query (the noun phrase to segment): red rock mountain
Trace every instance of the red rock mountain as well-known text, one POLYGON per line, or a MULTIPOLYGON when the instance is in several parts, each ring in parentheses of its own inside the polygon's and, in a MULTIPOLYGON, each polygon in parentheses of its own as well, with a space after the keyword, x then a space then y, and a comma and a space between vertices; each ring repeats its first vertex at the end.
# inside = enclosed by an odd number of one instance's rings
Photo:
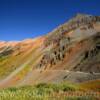
POLYGON ((100 79, 100 16, 96 16, 81 14, 77 14, 77 15, 67 22, 59 26, 55 29, 46 35, 35 39, 27 39, 22 41, 14 42, 9 42, 1 41, 0 44, 0 87, 18 86, 22 85, 26 85, 33 84, 41 82, 55 82, 53 83, 65 81, 80 82, 84 82, 86 81, 100 79))

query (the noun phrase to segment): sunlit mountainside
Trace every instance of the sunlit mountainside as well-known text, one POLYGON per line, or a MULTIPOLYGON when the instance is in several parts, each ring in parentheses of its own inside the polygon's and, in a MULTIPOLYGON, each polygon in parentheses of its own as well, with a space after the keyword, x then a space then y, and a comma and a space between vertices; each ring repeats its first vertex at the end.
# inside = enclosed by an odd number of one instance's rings
POLYGON ((78 14, 75 16, 67 22, 59 26, 55 29, 49 33, 44 36, 39 37, 34 39, 28 39, 21 41, 15 41, 8 42, 4 41, 0 41, 0 88, 2 88, 18 86, 33 85, 39 83, 47 83, 47 84, 67 82, 78 84, 80 84, 81 89, 82 88, 89 89, 97 90, 96 89, 100 90, 100 85, 99 87, 98 82, 100 82, 100 16, 95 16, 83 14, 78 14))

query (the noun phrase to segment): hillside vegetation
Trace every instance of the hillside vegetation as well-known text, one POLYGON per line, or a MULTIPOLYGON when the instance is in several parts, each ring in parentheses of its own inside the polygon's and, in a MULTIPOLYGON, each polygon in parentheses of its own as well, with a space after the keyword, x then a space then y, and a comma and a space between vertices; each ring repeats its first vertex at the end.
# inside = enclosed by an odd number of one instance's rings
POLYGON ((71 84, 67 83, 56 84, 52 84, 40 83, 42 84, 38 84, 34 86, 27 86, 16 88, 11 88, 0 90, 0 100, 99 100, 99 96, 97 94, 95 97, 95 92, 91 93, 93 92, 87 92, 81 89, 81 87, 80 89, 78 85, 74 85, 70 83, 71 84))

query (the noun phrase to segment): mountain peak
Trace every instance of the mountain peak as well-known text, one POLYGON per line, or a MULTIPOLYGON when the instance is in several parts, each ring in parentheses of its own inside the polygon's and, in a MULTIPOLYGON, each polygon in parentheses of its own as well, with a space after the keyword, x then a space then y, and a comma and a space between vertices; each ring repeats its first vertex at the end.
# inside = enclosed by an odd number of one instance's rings
POLYGON ((93 16, 91 15, 82 13, 78 13, 77 12, 76 17, 82 17, 89 16, 93 16))
POLYGON ((4 83, 0 82, 0 87, 5 87, 5 83, 7 87, 13 83, 11 82, 15 82, 14 85, 17 85, 17 83, 22 85, 26 85, 33 84, 36 80, 37 84, 39 82, 49 82, 48 79, 52 82, 55 82, 55 79, 57 82, 66 81, 79 82, 83 82, 91 80, 100 79, 100 68, 99 69, 100 63, 100 17, 98 16, 93 16, 85 14, 81 14, 79 13, 67 22, 65 24, 61 25, 55 29, 45 36, 40 37, 35 39, 28 39, 21 41, 16 45, 16 42, 1 42, 0 45, 0 71, 1 71, 0 75, 0 79, 4 78, 3 82, 4 83), (18 77, 21 75, 21 78, 18 77), (99 73, 99 74, 95 74, 95 73, 99 73), (17 71, 18 73, 15 72, 17 71), (12 83, 10 84, 7 83, 12 83))

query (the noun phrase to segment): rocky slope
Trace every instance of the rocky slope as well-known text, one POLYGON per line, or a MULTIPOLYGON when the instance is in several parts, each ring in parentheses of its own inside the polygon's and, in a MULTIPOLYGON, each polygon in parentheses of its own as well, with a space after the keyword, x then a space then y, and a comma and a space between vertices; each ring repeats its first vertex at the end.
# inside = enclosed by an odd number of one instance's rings
POLYGON ((0 76, 1 80, 0 83, 0 87, 7 87, 9 86, 33 84, 40 82, 56 82, 67 81, 78 82, 82 82, 90 80, 100 79, 100 17, 98 16, 94 16, 82 14, 78 14, 75 16, 70 20, 52 31, 46 35, 42 37, 34 39, 30 39, 19 42, 0 42, 0 76))

